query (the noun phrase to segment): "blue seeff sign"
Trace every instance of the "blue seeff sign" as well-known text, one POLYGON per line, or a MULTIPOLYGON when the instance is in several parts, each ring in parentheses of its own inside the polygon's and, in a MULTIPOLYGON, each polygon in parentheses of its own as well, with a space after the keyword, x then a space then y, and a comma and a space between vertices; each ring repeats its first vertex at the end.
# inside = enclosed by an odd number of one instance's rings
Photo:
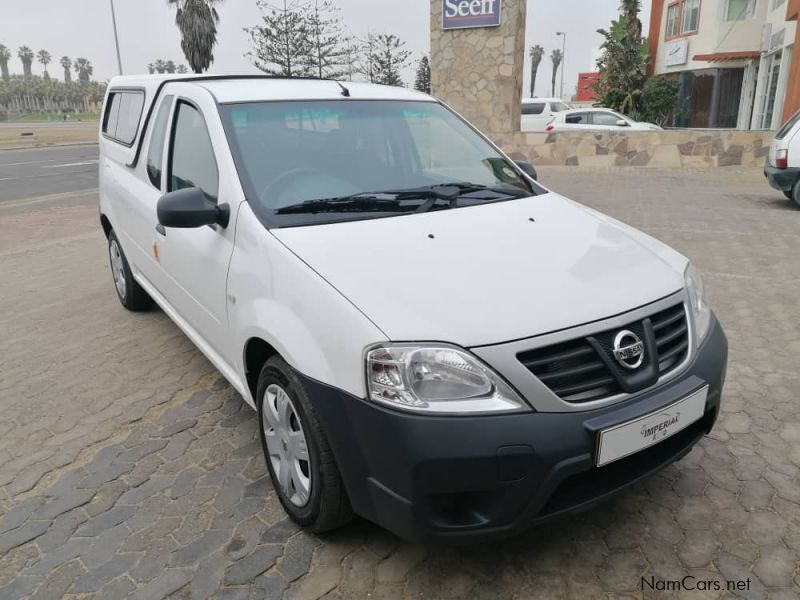
POLYGON ((486 27, 493 27, 501 25, 501 0, 443 0, 443 11, 442 26, 443 30, 486 27))

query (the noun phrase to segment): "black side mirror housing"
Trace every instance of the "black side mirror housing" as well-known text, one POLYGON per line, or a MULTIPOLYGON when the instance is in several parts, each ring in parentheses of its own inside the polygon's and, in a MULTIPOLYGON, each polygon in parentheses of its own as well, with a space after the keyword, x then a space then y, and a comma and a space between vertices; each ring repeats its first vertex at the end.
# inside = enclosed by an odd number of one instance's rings
POLYGON ((219 225, 224 228, 228 226, 230 215, 230 209, 227 204, 216 205, 209 201, 202 190, 196 187, 192 187, 170 192, 162 196, 157 203, 157 215, 159 223, 164 227, 177 228, 196 228, 208 225, 219 225))
POLYGON ((538 180, 538 175, 534 167, 530 162, 521 160, 514 160, 517 167, 534 180, 538 180))

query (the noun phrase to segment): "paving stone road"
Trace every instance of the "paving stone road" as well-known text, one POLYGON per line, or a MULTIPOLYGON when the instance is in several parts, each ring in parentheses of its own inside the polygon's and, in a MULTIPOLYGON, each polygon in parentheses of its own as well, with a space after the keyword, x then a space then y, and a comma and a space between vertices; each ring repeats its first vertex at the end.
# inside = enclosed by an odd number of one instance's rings
POLYGON ((334 534, 308 535, 286 519, 266 475, 253 413, 160 310, 138 315, 125 312, 115 298, 92 193, 0 205, 0 543, 0 598, 344 598, 401 599, 476 598, 797 598, 800 594, 800 307, 800 211, 767 187, 757 170, 666 171, 541 168, 542 180, 557 190, 645 230, 689 255, 705 273, 710 299, 730 338, 730 363, 720 422, 686 459, 592 511, 504 542, 479 546, 427 548, 406 543, 362 520, 334 534), (642 589, 642 577, 667 583, 688 576, 721 584, 723 592, 655 592, 642 589), (750 581, 748 590, 725 591, 728 581, 750 581))

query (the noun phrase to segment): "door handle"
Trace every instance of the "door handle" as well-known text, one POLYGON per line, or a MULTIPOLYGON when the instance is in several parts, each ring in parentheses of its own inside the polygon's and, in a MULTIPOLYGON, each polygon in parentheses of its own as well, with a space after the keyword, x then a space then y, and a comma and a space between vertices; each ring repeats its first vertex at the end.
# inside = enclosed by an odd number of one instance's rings
POLYGON ((166 237, 166 230, 163 225, 159 224, 157 224, 155 228, 156 232, 162 236, 166 237))

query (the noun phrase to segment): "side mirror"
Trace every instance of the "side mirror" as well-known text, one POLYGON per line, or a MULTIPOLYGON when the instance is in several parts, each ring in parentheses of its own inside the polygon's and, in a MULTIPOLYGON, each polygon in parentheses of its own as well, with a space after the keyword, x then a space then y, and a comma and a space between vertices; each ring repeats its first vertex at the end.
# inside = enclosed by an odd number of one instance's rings
POLYGON ((626 120, 622 119, 621 119, 616 122, 616 124, 617 126, 622 127, 629 127, 630 125, 626 120))
POLYGON ((517 167, 534 180, 538 180, 538 175, 535 169, 531 163, 527 161, 519 160, 514 160, 517 167))
POLYGON ((228 204, 218 205, 209 202, 201 188, 193 187, 170 192, 162 196, 157 203, 157 215, 159 223, 164 227, 179 228, 196 228, 207 225, 219 225, 224 228, 228 226, 230 215, 230 210, 228 204))

